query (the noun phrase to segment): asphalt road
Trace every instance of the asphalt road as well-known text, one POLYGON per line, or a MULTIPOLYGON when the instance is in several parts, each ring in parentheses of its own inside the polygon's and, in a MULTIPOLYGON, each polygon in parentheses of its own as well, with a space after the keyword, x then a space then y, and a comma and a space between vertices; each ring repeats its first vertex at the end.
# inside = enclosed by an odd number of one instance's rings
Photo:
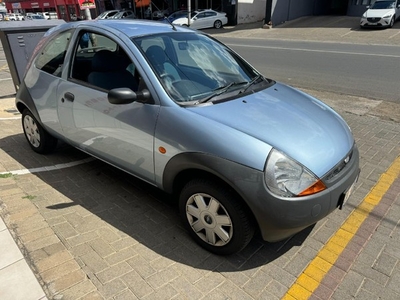
POLYGON ((231 47, 239 53, 262 73, 268 77, 297 87, 309 89, 363 97, 400 103, 399 69, 400 65, 400 46, 386 45, 369 45, 317 42, 310 42, 248 38, 244 44, 242 39, 221 37, 218 39, 231 47))

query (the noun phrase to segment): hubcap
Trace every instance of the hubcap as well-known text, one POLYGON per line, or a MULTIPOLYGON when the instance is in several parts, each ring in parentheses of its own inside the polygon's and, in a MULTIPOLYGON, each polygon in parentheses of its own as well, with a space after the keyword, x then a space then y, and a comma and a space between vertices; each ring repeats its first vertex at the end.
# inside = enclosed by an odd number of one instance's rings
POLYGON ((26 115, 24 119, 24 128, 25 134, 28 140, 32 146, 36 148, 40 146, 40 135, 38 127, 34 119, 28 115, 26 115))
POLYGON ((207 194, 194 194, 188 199, 186 207, 186 215, 189 223, 192 229, 202 240, 211 245, 216 246, 223 246, 230 242, 233 235, 233 226, 231 218, 226 210, 218 200, 207 194))

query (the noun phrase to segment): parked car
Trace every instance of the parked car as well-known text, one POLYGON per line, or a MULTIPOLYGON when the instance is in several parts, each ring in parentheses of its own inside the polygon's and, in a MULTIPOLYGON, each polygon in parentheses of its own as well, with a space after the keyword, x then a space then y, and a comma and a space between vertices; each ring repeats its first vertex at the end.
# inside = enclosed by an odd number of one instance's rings
POLYGON ((44 16, 42 15, 36 14, 32 14, 28 16, 27 15, 27 20, 46 20, 44 16))
MULTIPOLYGON (((226 13, 217 12, 213 10, 204 10, 202 11, 195 11, 191 14, 190 27, 194 29, 201 29, 214 27, 215 28, 221 28, 229 22, 227 18, 226 13)), ((188 26, 188 20, 187 16, 183 16, 178 18, 173 21, 173 24, 183 26, 188 26)))
POLYGON ((117 13, 110 18, 115 19, 122 19, 126 18, 131 19, 136 19, 136 16, 134 12, 130 10, 124 10, 117 13))
MULTIPOLYGON (((168 21, 172 23, 175 20, 180 18, 187 17, 188 15, 188 11, 186 10, 179 10, 170 14, 167 18, 169 20, 165 20, 165 18, 161 19, 163 20, 167 22, 169 22, 168 21)), ((190 13, 193 14, 193 12, 190 13)))
POLYGON ((96 19, 107 19, 112 17, 119 12, 121 11, 119 10, 109 10, 102 12, 98 17, 97 15, 96 19))
POLYGON ((178 204, 183 223, 195 241, 209 251, 222 255, 234 253, 244 248, 258 229, 265 240, 273 242, 287 238, 317 222, 345 204, 352 191, 359 174, 359 152, 349 127, 341 117, 327 105, 308 94, 265 77, 227 46, 199 31, 160 22, 144 20, 109 20, 67 22, 46 32, 32 56, 16 96, 16 107, 21 112, 23 132, 32 150, 42 154, 56 150, 57 140, 61 140, 171 194, 178 204), (96 43, 82 50, 78 45, 86 34, 96 35, 96 43))
POLYGON ((158 20, 156 19, 161 19, 169 15, 169 9, 164 9, 166 10, 157 10, 152 13, 152 15, 153 19, 158 20))
POLYGON ((18 13, 8 13, 7 16, 9 21, 20 21, 25 20, 25 18, 22 14, 18 13))
POLYGON ((57 13, 55 12, 40 12, 36 14, 43 16, 45 20, 46 19, 48 20, 51 19, 58 19, 57 13))
POLYGON ((362 16, 360 21, 360 25, 362 28, 369 27, 393 27, 394 23, 400 16, 400 1, 386 1, 376 0, 371 6, 367 6, 367 10, 362 16))

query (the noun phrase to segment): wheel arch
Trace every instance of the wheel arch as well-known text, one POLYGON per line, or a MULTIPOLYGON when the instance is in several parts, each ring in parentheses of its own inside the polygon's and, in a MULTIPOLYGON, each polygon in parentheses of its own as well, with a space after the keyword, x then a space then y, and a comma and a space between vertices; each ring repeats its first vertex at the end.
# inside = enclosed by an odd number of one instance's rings
POLYGON ((32 98, 30 94, 25 86, 23 82, 22 82, 19 90, 18 91, 16 98, 16 107, 18 111, 22 114, 25 109, 27 109, 31 112, 38 122, 42 125, 42 122, 40 116, 32 98))
POLYGON ((244 206, 249 217, 254 224, 257 224, 256 218, 250 207, 246 201, 245 196, 242 191, 236 188, 233 182, 236 173, 235 169, 240 169, 241 165, 231 161, 226 160, 222 158, 200 153, 183 153, 185 154, 180 154, 170 160, 164 171, 163 180, 163 189, 167 192, 177 197, 188 182, 196 178, 201 178, 210 180, 224 186, 236 194, 244 206))

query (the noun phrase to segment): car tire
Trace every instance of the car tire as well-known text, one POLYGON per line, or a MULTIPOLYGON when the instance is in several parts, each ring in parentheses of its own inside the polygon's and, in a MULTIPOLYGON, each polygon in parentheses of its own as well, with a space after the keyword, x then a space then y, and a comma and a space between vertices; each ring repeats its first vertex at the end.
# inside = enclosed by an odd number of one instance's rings
POLYGON ((179 209, 186 228, 194 240, 201 246, 207 250, 218 255, 227 255, 235 253, 245 248, 252 238, 254 234, 254 226, 247 209, 243 204, 240 198, 231 190, 225 186, 206 179, 194 179, 186 184, 182 190, 179 201, 179 209))
POLYGON ((222 22, 220 20, 216 20, 214 23, 214 28, 218 29, 222 28, 222 22))
POLYGON ((52 151, 56 148, 57 144, 57 139, 52 136, 46 131, 42 127, 33 115, 28 109, 25 109, 22 114, 22 125, 25 136, 31 148, 36 152, 42 154, 48 153, 52 151))
POLYGON ((389 27, 392 28, 394 25, 395 20, 395 16, 394 15, 390 21, 389 27))

